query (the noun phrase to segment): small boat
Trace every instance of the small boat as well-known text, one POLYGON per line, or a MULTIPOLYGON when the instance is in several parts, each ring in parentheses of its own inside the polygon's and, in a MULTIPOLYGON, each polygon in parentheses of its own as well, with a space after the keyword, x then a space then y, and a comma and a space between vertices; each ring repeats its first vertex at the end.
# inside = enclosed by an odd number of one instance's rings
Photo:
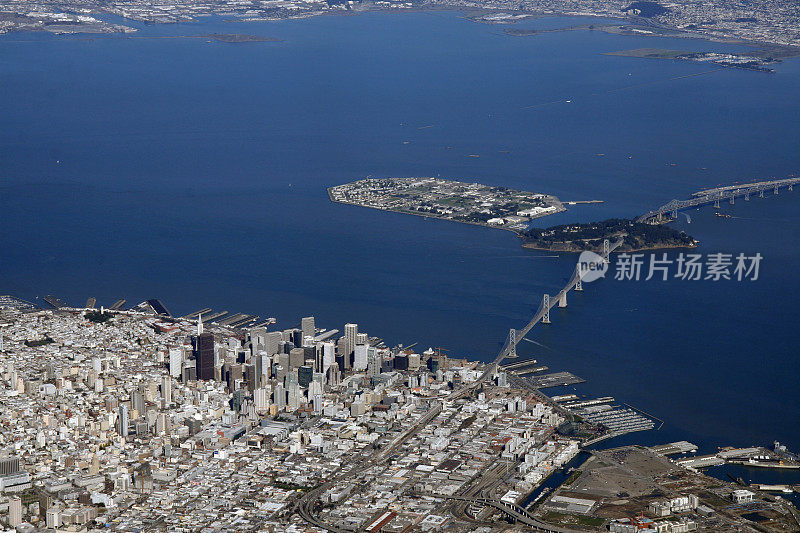
POLYGON ((726 213, 717 212, 714 214, 718 217, 725 218, 731 218, 731 215, 726 213))

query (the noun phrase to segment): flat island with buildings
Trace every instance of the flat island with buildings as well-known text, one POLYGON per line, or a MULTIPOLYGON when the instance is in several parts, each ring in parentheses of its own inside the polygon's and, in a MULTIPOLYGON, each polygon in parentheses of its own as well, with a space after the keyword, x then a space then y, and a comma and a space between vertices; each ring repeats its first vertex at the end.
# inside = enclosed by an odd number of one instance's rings
POLYGON ((335 202, 409 214, 506 229, 518 233, 524 231, 531 220, 564 211, 564 206, 555 196, 475 183, 462 182, 429 177, 412 178, 369 178, 329 188, 328 193, 331 200, 335 202))
MULTIPOLYGON (((687 442, 649 448, 638 446, 596 450, 606 438, 655 428, 657 420, 609 397, 548 396, 542 389, 583 381, 567 372, 543 374, 547 369, 531 359, 498 365, 444 355, 438 350, 388 345, 349 322, 340 330, 319 328, 313 317, 304 317, 297 326, 279 329, 272 324, 236 327, 203 319, 200 312, 173 318, 156 299, 123 311, 117 303, 110 308, 70 307, 50 296, 48 310, 8 296, 0 296, 0 522, 17 531, 102 531, 405 532, 540 531, 558 533, 598 531, 682 533, 692 531, 716 532, 798 531, 797 510, 768 486, 743 486, 708 477, 696 469, 714 462, 706 456, 672 461, 667 456, 697 450, 687 442)), ((760 448, 721 451, 716 458, 796 466, 798 459, 776 443, 774 453, 760 448)))

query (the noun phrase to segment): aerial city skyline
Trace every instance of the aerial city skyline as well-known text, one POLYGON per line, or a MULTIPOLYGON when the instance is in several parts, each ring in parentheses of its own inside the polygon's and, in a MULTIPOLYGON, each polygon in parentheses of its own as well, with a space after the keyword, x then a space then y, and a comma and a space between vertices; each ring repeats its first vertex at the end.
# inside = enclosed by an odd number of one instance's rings
POLYGON ((532 2, 201 1, 36 3, 0 0, 3 111, 0 118, 0 526, 9 531, 362 532, 800 532, 800 411, 795 327, 800 253, 792 240, 799 230, 800 115, 797 11, 788 2, 532 2))

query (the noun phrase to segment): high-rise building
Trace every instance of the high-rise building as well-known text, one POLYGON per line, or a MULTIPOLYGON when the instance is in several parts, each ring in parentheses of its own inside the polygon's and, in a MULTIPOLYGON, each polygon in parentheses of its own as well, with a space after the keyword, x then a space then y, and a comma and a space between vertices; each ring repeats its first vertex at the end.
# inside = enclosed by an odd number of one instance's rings
POLYGON ((303 365, 298 368, 298 382, 300 386, 305 388, 309 386, 313 378, 313 367, 307 365, 303 365))
POLYGON ((322 360, 322 364, 319 370, 324 373, 328 372, 328 368, 336 363, 336 348, 334 342, 321 342, 322 360))
POLYGON ((302 335, 304 338, 309 336, 314 337, 316 332, 315 323, 315 318, 312 316, 308 317, 301 318, 301 327, 302 335))
POLYGON ((9 517, 8 522, 11 527, 16 527, 22 523, 22 502, 20 496, 12 496, 9 500, 9 517))
POLYGON ((305 350, 302 348, 293 348, 289 354, 289 368, 294 369, 304 365, 305 361, 305 350))
POLYGON ((259 351, 266 350, 267 340, 267 331, 265 327, 259 327, 255 328, 251 328, 249 332, 251 348, 251 353, 256 355, 259 351))
POLYGON ((357 333, 356 338, 356 345, 361 344, 369 344, 369 339, 367 334, 365 333, 357 333))
POLYGON ((119 406, 117 424, 117 430, 118 434, 124 437, 127 437, 129 432, 129 423, 130 425, 128 410, 127 406, 124 404, 120 404, 119 406))
POLYGON ((299 383, 292 383, 289 389, 288 393, 287 410, 293 412, 299 409, 302 399, 302 391, 300 387, 299 383))
POLYGON ((399 370, 408 370, 408 355, 404 354, 398 354, 394 359, 394 369, 399 370))
POLYGON ((273 393, 273 401, 278 407, 281 411, 285 407, 286 403, 286 394, 285 389, 282 383, 278 383, 275 387, 273 393))
POLYGON ((167 376, 163 376, 161 382, 161 395, 167 405, 172 402, 172 381, 171 377, 167 376))
POLYGON ((298 329, 294 329, 292 332, 291 342, 293 343, 295 347, 303 347, 303 334, 302 330, 298 329))
POLYGON ((131 399, 132 407, 138 414, 138 416, 143 416, 146 408, 145 399, 144 395, 139 391, 133 391, 131 399))
POLYGON ((266 344, 265 349, 268 355, 273 355, 278 353, 279 349, 279 343, 283 340, 281 332, 269 332, 266 336, 266 344))
POLYGON ((373 347, 369 347, 367 355, 367 376, 372 377, 377 376, 381 371, 381 357, 377 349, 373 347))
POLYGON ((170 348, 169 353, 169 372, 171 377, 178 378, 181 376, 183 357, 183 348, 170 348))
POLYGON ((213 333, 203 333, 197 337, 196 344, 195 359, 196 357, 197 380, 214 380, 215 354, 215 345, 213 333))
POLYGON ((350 361, 357 342, 358 329, 358 325, 354 323, 349 323, 344 325, 344 347, 343 354, 345 357, 345 368, 349 369, 351 365, 350 361))
POLYGON ((266 388, 258 388, 254 393, 254 400, 255 408, 260 411, 264 411, 268 408, 269 402, 269 394, 266 388))
POLYGON ((367 369, 368 363, 368 356, 369 344, 356 344, 354 350, 353 371, 359 371, 367 369))

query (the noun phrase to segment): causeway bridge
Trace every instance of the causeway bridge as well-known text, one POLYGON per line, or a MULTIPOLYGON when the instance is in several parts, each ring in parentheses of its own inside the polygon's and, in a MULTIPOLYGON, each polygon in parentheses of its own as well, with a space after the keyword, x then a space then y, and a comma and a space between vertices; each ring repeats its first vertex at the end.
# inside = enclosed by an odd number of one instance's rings
POLYGON ((637 217, 636 222, 652 224, 658 224, 665 222, 667 218, 676 218, 678 211, 689 208, 712 204, 716 207, 720 207, 720 203, 727 200, 730 204, 734 204, 736 198, 743 198, 748 202, 751 196, 757 196, 763 198, 766 191, 771 191, 774 195, 778 195, 781 188, 787 188, 790 192, 795 184, 800 184, 800 177, 790 177, 788 178, 753 182, 745 184, 739 184, 702 190, 692 194, 690 199, 684 200, 672 200, 663 206, 637 217))

